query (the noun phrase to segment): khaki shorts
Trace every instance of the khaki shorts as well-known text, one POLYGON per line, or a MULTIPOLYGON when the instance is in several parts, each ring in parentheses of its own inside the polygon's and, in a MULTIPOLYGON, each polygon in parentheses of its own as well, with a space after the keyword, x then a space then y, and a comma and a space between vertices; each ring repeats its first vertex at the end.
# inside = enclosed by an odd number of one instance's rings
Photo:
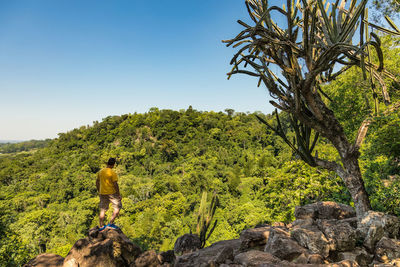
POLYGON ((101 195, 100 193, 100 201, 99 206, 100 210, 106 210, 106 212, 109 208, 109 205, 111 201, 114 210, 120 209, 122 208, 122 204, 121 201, 117 195, 115 194, 101 195))

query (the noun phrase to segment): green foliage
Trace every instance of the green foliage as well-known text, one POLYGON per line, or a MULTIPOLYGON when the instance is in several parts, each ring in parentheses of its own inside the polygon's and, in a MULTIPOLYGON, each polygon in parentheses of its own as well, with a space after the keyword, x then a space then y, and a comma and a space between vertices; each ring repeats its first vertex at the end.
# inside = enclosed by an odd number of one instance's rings
MULTIPOLYGON (((384 111, 386 107, 383 103, 382 97, 373 93, 384 89, 377 83, 374 90, 369 81, 371 75, 367 74, 367 80, 363 80, 362 70, 353 67, 344 74, 340 76, 333 82, 323 86, 323 91, 330 97, 328 102, 330 109, 335 110, 335 115, 342 125, 346 134, 352 142, 354 141, 359 127, 364 119, 370 114, 375 112, 375 96, 378 103, 376 109, 379 112, 384 111)), ((400 71, 399 67, 400 61, 400 38, 386 36, 381 38, 382 44, 382 52, 386 55, 385 68, 396 76, 400 76, 400 71)), ((388 79, 385 81, 388 86, 387 90, 391 96, 391 102, 396 103, 400 98, 400 91, 397 83, 388 79)), ((376 55, 372 54, 372 62, 377 63, 376 55)))
MULTIPOLYGON (((39 253, 46 251, 65 256, 76 241, 86 235, 89 228, 98 224, 98 199, 95 185, 96 173, 106 162, 109 156, 116 156, 119 160, 116 170, 118 174, 123 206, 120 216, 116 222, 128 237, 145 249, 167 250, 172 249, 176 238, 191 231, 196 218, 203 191, 218 193, 219 207, 213 218, 219 222, 205 245, 221 240, 237 238, 242 230, 259 224, 292 220, 294 207, 316 201, 329 200, 349 203, 350 198, 340 178, 328 172, 316 170, 299 161, 285 143, 262 125, 253 114, 240 113, 202 112, 191 109, 181 111, 161 110, 154 108, 147 113, 108 117, 90 127, 82 127, 60 135, 57 139, 51 140, 46 147, 19 153, 3 154, 0 159, 0 262, 13 266, 20 266, 39 253)), ((321 154, 335 158, 334 150, 321 140, 315 148, 321 154)), ((382 126, 382 133, 377 133, 377 140, 394 132, 382 126)), ((288 127, 289 123, 283 119, 282 124, 290 138, 295 134, 288 127)), ((257 113, 275 126, 274 117, 257 113)), ((375 146, 376 142, 371 139, 371 146, 375 146)), ((383 146, 382 152, 389 147, 383 146)))
POLYGON ((373 124, 373 133, 368 137, 369 141, 364 148, 362 160, 362 165, 365 171, 364 173, 367 189, 372 193, 371 203, 374 209, 391 213, 400 216, 400 210, 400 150, 400 111, 387 116, 382 117, 373 124))
MULTIPOLYGON (((400 154, 400 127, 399 110, 392 111, 382 103, 377 108, 378 112, 371 124, 364 144, 361 149, 361 154, 360 163, 367 192, 370 196, 371 204, 373 209, 387 212, 400 216, 400 187, 399 178, 400 168, 399 164, 400 154)), ((369 83, 364 81, 362 76, 362 72, 353 68, 332 83, 325 85, 323 89, 330 98, 329 104, 331 109, 335 110, 335 114, 344 127, 344 132, 354 141, 359 126, 366 116, 375 112, 374 104, 373 89, 369 83)), ((385 62, 385 68, 396 75, 400 75, 400 46, 399 48, 400 39, 393 37, 381 37, 383 53, 388 56, 385 62)), ((400 99, 400 88, 396 82, 387 82, 388 86, 387 90, 391 96, 392 103, 399 103, 400 99)), ((376 55, 371 59, 376 62, 376 55)), ((382 90, 382 88, 378 87, 374 90, 382 90)), ((383 102, 380 97, 378 102, 383 102)))

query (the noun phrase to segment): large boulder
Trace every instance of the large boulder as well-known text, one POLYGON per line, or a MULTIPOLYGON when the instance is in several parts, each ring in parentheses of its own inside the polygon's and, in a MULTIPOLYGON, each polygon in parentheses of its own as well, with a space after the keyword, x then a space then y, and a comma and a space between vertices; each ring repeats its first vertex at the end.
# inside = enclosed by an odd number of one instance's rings
POLYGON ((306 219, 298 219, 287 225, 287 226, 289 229, 302 228, 306 228, 317 224, 316 223, 312 218, 308 218, 306 219))
POLYGON ((368 251, 372 253, 374 252, 376 243, 384 237, 384 230, 382 226, 377 226, 373 225, 365 229, 358 229, 359 235, 363 237, 364 238, 364 242, 363 243, 364 247, 368 249, 368 251))
POLYGON ((208 247, 189 253, 177 257, 175 261, 175 267, 184 267, 217 265, 221 264, 227 261, 233 261, 234 257, 239 250, 241 242, 238 238, 234 240, 230 240, 222 241, 215 243, 208 247))
POLYGON ((169 251, 161 252, 159 253, 158 257, 159 261, 163 264, 165 263, 172 264, 174 263, 176 257, 174 251, 172 250, 167 250, 169 251))
POLYGON ((61 256, 55 254, 45 253, 37 256, 28 262, 27 264, 23 265, 23 267, 51 267, 49 266, 55 267, 59 267, 63 266, 64 258, 61 256))
POLYGON ((241 232, 240 236, 241 246, 240 248, 242 251, 247 249, 252 248, 263 246, 265 245, 269 237, 271 230, 275 228, 268 226, 264 226, 266 227, 261 227, 249 229, 247 229, 241 232))
POLYGON ((174 245, 174 254, 179 255, 193 252, 201 248, 201 242, 199 237, 195 234, 184 234, 183 236, 179 237, 176 241, 174 245))
POLYGON ((265 247, 264 251, 269 253, 282 260, 292 261, 298 257, 302 254, 308 254, 307 250, 303 247, 298 244, 295 240, 291 238, 289 233, 282 229, 276 228, 271 231, 265 247))
POLYGON ((318 263, 298 263, 283 261, 269 253, 256 250, 251 250, 246 252, 241 253, 235 256, 234 264, 229 264, 219 266, 222 267, 237 267, 241 266, 252 267, 284 267, 282 266, 289 267, 359 267, 356 261, 351 261, 347 260, 335 263, 324 264, 318 263))
POLYGON ((374 211, 368 211, 361 219, 358 223, 358 230, 360 234, 364 240, 364 246, 372 253, 375 249, 375 245, 382 237, 395 238, 399 237, 400 220, 398 217, 374 211))
POLYGON ((157 253, 153 250, 149 250, 151 251, 147 251, 138 256, 135 261, 135 267, 156 267, 161 265, 161 261, 159 259, 157 253))
POLYGON ((355 217, 356 215, 354 209, 350 206, 339 203, 327 201, 328 202, 319 202, 302 206, 296 206, 294 216, 295 214, 296 219, 314 219, 312 220, 321 219, 339 219, 339 220, 347 218, 355 217))
POLYGON ((243 266, 251 267, 255 267, 260 266, 260 265, 269 263, 272 264, 282 264, 282 261, 278 258, 274 256, 270 253, 256 250, 251 250, 246 252, 236 255, 234 259, 234 262, 243 266))
POLYGON ((136 259, 141 253, 141 249, 127 238, 120 229, 106 229, 100 232, 97 227, 89 230, 89 236, 83 239, 78 240, 73 246, 64 260, 64 267, 90 267, 94 266, 101 267, 110 267, 129 266, 134 264, 136 259))
POLYGON ((328 257, 331 246, 331 244, 322 232, 315 226, 309 226, 305 228, 298 227, 292 230, 290 234, 300 245, 309 249, 313 253, 322 255, 324 257, 328 257))
POLYGON ((321 255, 317 254, 312 254, 308 256, 307 263, 312 264, 323 264, 325 262, 323 257, 321 255))
POLYGON ((353 250, 356 246, 357 241, 358 237, 356 229, 351 226, 349 222, 342 220, 318 220, 318 226, 329 240, 332 242, 332 250, 339 251, 349 251, 353 250))
POLYGON ((368 211, 362 218, 358 224, 358 228, 363 228, 373 226, 382 226, 383 229, 386 237, 393 238, 399 237, 400 223, 400 218, 397 217, 392 215, 386 214, 382 212, 372 211, 368 211))
POLYGON ((387 263, 393 260, 398 259, 400 258, 400 241, 392 239, 385 237, 384 237, 377 243, 376 248, 375 255, 376 259, 380 261, 380 262, 387 263))
POLYGON ((291 262, 291 263, 299 265, 300 264, 323 264, 327 261, 324 260, 324 257, 318 254, 311 254, 309 255, 305 254, 301 254, 301 255, 291 262))
POLYGON ((336 254, 335 260, 338 261, 349 260, 357 262, 361 267, 366 267, 370 265, 373 260, 374 256, 368 253, 364 248, 358 247, 354 249, 355 250, 344 252, 340 252, 336 254))

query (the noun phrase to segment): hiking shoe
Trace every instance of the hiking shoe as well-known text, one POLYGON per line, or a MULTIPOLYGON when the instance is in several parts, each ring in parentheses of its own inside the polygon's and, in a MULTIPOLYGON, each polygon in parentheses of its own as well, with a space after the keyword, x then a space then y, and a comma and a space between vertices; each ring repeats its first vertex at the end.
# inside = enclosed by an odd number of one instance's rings
POLYGON ((119 227, 114 224, 109 224, 106 226, 114 229, 119 229, 119 227))

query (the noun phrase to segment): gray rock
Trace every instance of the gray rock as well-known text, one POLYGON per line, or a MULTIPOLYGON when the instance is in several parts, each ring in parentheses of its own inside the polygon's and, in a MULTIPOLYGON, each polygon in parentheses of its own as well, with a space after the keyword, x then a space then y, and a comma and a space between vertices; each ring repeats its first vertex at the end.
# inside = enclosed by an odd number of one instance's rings
POLYGON ((247 229, 241 232, 240 236, 241 246, 240 248, 242 251, 247 249, 256 247, 263 246, 265 245, 269 237, 271 230, 275 228, 269 226, 265 226, 267 227, 252 228, 254 229, 247 229))
POLYGON ((374 251, 376 243, 384 237, 384 231, 383 226, 379 225, 373 225, 365 229, 368 229, 366 230, 358 228, 360 229, 358 229, 361 236, 364 236, 364 241, 363 245, 372 253, 374 251), (366 235, 364 235, 364 232, 367 231, 366 235))
POLYGON ((331 244, 322 232, 315 226, 308 226, 305 228, 296 228, 292 230, 290 234, 300 245, 309 249, 312 253, 319 254, 325 257, 329 256, 329 252, 331 247, 331 244))
POLYGON ((64 257, 54 254, 46 253, 43 254, 41 254, 30 260, 27 264, 23 265, 23 267, 48 267, 50 266, 59 267, 63 266, 64 257))
POLYGON ((205 266, 212 264, 218 265, 222 261, 233 260, 233 257, 239 250, 241 242, 238 238, 234 240, 230 240, 222 241, 215 243, 208 247, 189 253, 177 257, 175 261, 175 267, 180 267, 205 266), (227 255, 223 255, 223 253, 227 253, 227 255))
POLYGON ((341 222, 345 223, 345 222, 349 224, 352 228, 356 229, 357 227, 358 221, 357 217, 351 217, 353 218, 348 218, 340 220, 341 222))
POLYGON ((232 247, 226 247, 219 251, 214 260, 214 261, 216 264, 220 264, 225 262, 229 260, 233 260, 234 258, 234 251, 232 247))
POLYGON ((350 224, 350 223, 344 220, 318 220, 318 226, 325 235, 327 239, 331 241, 332 245, 330 250, 343 251, 349 251, 355 248, 358 236, 356 230, 350 224))
POLYGON ((235 263, 249 267, 257 267, 261 265, 262 264, 270 263, 275 264, 281 264, 281 260, 270 253, 256 250, 250 250, 250 251, 242 253, 239 254, 235 256, 234 261, 235 263))
POLYGON ((157 254, 154 250, 150 250, 143 253, 135 260, 135 267, 156 267, 161 265, 161 262, 157 256, 157 254))
POLYGON ((385 214, 381 212, 372 211, 368 211, 360 220, 358 223, 358 230, 364 240, 364 245, 370 252, 374 251, 376 243, 383 237, 394 238, 398 237, 399 233, 400 224, 400 220, 398 217, 385 214))
POLYGON ((400 258, 400 241, 392 239, 385 237, 384 237, 377 243, 376 247, 375 254, 376 259, 380 261, 380 262, 387 263, 393 260, 400 258))
POLYGON ((354 250, 346 252, 339 252, 336 257, 336 261, 349 260, 356 261, 360 266, 364 267, 369 266, 369 265, 373 260, 374 256, 370 254, 363 248, 358 247, 354 249, 354 250))
POLYGON ((199 237, 195 234, 184 234, 183 236, 179 237, 176 241, 174 245, 174 253, 177 255, 183 254, 190 253, 197 250, 201 248, 201 242, 199 237))
POLYGON ((307 250, 303 247, 298 244, 295 240, 290 237, 289 233, 281 229, 273 229, 271 232, 266 244, 264 251, 270 253, 275 256, 282 260, 291 261, 298 257, 302 254, 307 254, 307 250))
POLYGON ((283 261, 276 263, 269 262, 263 263, 256 265, 243 265, 246 266, 269 267, 358 267, 360 266, 356 263, 358 262, 351 261, 345 260, 347 261, 335 262, 337 263, 321 264, 305 264, 299 263, 299 264, 291 262, 283 261))
POLYGON ((107 229, 100 232, 96 229, 91 229, 89 236, 83 239, 78 240, 73 246, 64 260, 63 267, 90 267, 94 266, 101 267, 114 267, 134 264, 135 260, 141 253, 141 249, 127 238, 120 229, 107 229))
POLYGON ((306 218, 308 219, 298 219, 287 225, 287 226, 289 229, 300 228, 304 228, 309 227, 315 225, 316 222, 311 218, 306 218))
POLYGON ((175 257, 176 258, 173 250, 169 250, 165 252, 160 252, 158 256, 159 261, 162 263, 171 263, 171 264, 175 261, 175 257))
POLYGON ((363 217, 360 221, 357 228, 361 228, 373 226, 382 226, 384 230, 386 236, 390 238, 394 238, 399 237, 400 219, 400 218, 380 212, 372 211, 368 211, 363 217))
POLYGON ((328 202, 319 202, 302 206, 296 206, 294 216, 298 219, 314 219, 312 220, 321 219, 339 219, 339 220, 347 218, 355 217, 356 215, 354 209, 350 206, 338 203, 332 202, 326 201, 328 202))
POLYGON ((299 264, 307 264, 308 262, 308 255, 304 253, 302 254, 293 260, 292 263, 299 264))
POLYGON ((312 254, 308 256, 308 258, 307 263, 310 264, 324 264, 324 259, 321 255, 317 254, 312 254))

